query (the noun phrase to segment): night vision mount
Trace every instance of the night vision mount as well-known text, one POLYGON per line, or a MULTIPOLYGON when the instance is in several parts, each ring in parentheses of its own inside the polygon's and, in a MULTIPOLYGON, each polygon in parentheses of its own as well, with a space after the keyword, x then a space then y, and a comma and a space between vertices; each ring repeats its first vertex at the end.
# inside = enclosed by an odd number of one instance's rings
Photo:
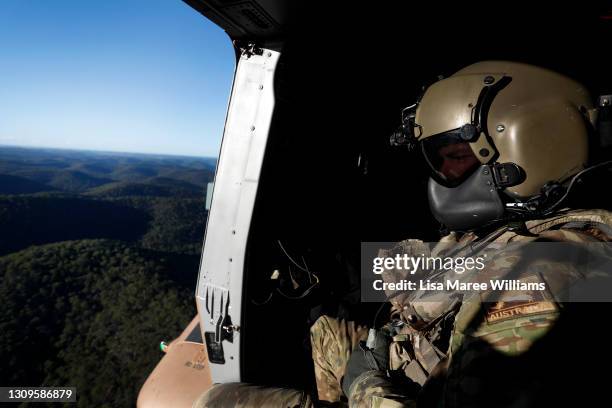
POLYGON ((390 145, 394 147, 405 146, 407 147, 409 151, 414 151, 418 143, 418 137, 415 136, 414 129, 416 125, 415 120, 417 103, 404 108, 401 113, 401 124, 391 135, 389 141, 390 145))

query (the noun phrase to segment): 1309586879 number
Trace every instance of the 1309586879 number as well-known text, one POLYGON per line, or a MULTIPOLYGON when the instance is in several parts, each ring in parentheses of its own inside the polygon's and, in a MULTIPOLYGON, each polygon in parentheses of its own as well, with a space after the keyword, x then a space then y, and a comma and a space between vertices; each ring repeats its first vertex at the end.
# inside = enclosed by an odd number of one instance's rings
POLYGON ((76 402, 76 387, 0 387, 0 402, 76 402))

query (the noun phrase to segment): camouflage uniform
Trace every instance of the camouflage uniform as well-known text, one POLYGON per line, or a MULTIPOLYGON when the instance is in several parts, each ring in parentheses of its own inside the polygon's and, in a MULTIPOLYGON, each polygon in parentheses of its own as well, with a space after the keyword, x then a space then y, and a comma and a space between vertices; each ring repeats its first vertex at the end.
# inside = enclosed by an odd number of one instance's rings
POLYGON ((212 388, 200 396, 193 404, 193 408, 255 408, 266 407, 289 408, 312 408, 312 402, 309 395, 303 391, 284 388, 265 387, 242 383, 215 384, 212 388))
POLYGON ((349 407, 354 408, 412 408, 416 407, 416 403, 399 385, 391 382, 384 371, 372 370, 365 372, 355 379, 349 391, 349 407))
MULTIPOLYGON (((560 316, 560 308, 556 302, 527 293, 526 298, 517 302, 491 301, 477 293, 461 302, 453 301, 447 292, 437 300, 431 299, 408 298, 402 294, 392 299, 392 315, 406 323, 394 338, 389 349, 389 370, 402 372, 415 382, 427 386, 433 372, 443 367, 444 385, 435 389, 434 404, 447 407, 490 406, 520 406, 532 404, 541 393, 541 385, 523 379, 539 369, 544 377, 551 366, 538 363, 537 351, 528 352, 535 342, 546 335, 560 316), (451 331, 446 350, 439 350, 443 322, 450 322, 451 331)), ((526 226, 532 235, 500 230, 493 243, 543 241, 588 242, 609 241, 612 213, 601 210, 566 211, 548 219, 527 221, 526 226)), ((414 402, 392 385, 382 371, 365 372, 350 386, 349 407, 412 407, 414 402)), ((337 380, 343 376, 342 367, 346 367, 346 347, 339 358, 333 350, 313 345, 313 357, 316 367, 334 367, 333 376, 337 380)), ((521 252, 501 253, 484 272, 482 279, 503 278, 512 272, 514 266, 520 266, 521 252)), ((545 262, 538 268, 549 269, 548 278, 552 280, 582 278, 573 264, 556 264, 552 266, 545 262)), ((451 232, 430 253, 441 255, 452 244, 469 243, 477 238, 472 232, 461 236, 451 232)), ((333 330, 334 326, 327 317, 325 326, 317 326, 317 344, 328 344, 332 341, 347 344, 353 342, 324 330, 333 330)), ((407 240, 399 244, 395 251, 414 254, 429 251, 419 240, 407 240)), ((390 281, 398 279, 397 274, 392 271, 383 274, 383 279, 390 281)), ((519 276, 521 281, 530 281, 538 277, 531 276, 519 276)), ((317 372, 317 383, 329 387, 332 382, 320 382, 317 372)), ((320 398, 327 395, 324 388, 319 390, 320 398)), ((334 397, 338 396, 338 388, 334 388, 334 397)), ((569 340, 561 339, 564 344, 569 340)))
MULTIPOLYGON (((549 404, 550 400, 538 401, 542 394, 542 384, 521 379, 523 375, 538 371, 545 376, 551 370, 550 361, 543 363, 539 357, 552 343, 534 348, 551 330, 559 318, 563 316, 557 303, 549 300, 534 299, 518 302, 490 301, 477 294, 460 302, 452 301, 448 293, 441 293, 438 300, 413 298, 401 295, 392 299, 392 316, 406 323, 393 337, 389 349, 389 370, 401 373, 424 387, 417 400, 390 379, 385 371, 365 371, 353 381, 349 390, 348 403, 350 408, 412 408, 416 406, 461 407, 538 406, 549 404), (447 348, 440 350, 440 341, 447 337, 440 328, 450 322, 451 332, 447 348), (420 317, 416 322, 412 318, 415 314, 420 317)), ((319 401, 339 404, 343 399, 341 384, 351 353, 367 335, 366 328, 349 321, 321 316, 311 328, 311 341, 319 401)), ((612 213, 600 210, 565 212, 546 220, 529 221, 525 224, 534 237, 509 231, 501 233, 493 242, 502 243, 541 239, 554 241, 587 242, 611 241, 612 213)), ((194 407, 309 407, 313 403, 303 391, 231 383, 216 385, 196 401, 194 407)), ((521 261, 520 253, 502 253, 483 274, 485 279, 505 276, 521 261)), ((471 233, 462 236, 452 233, 440 240, 430 253, 441 255, 452 244, 473 242, 477 237, 471 233)), ((544 264, 544 273, 564 279, 578 274, 572 264, 556 264, 552 266, 544 264)), ((421 253, 428 250, 420 240, 409 240, 399 243, 396 249, 404 253, 421 253)), ((382 275, 384 280, 393 280, 399 277, 391 271, 382 275)), ((561 337, 562 346, 572 341, 570 337, 561 337)), ((529 280, 532 276, 520 277, 529 280)))
MULTIPOLYGON (((552 398, 540 402, 544 385, 531 379, 551 377, 556 368, 549 365, 539 354, 545 354, 547 350, 564 345, 566 353, 579 352, 569 337, 560 334, 556 327, 558 320, 565 315, 561 311, 564 304, 540 299, 518 302, 487 302, 486 298, 475 298, 465 304, 456 316, 449 349, 450 362, 447 375, 443 402, 446 407, 489 407, 494 398, 497 406, 535 406, 551 402, 552 398), (495 367, 495 376, 485 369, 495 367), (531 380, 521 381, 523 376, 531 380)), ((578 210, 564 213, 543 221, 527 221, 527 227, 533 233, 538 234, 538 240, 584 243, 610 241, 610 227, 612 223, 612 213, 600 210, 582 211, 578 210)), ((533 267, 551 283, 580 279, 588 279, 593 276, 582 276, 575 263, 547 261, 533 267)), ((509 256, 493 266, 493 271, 502 276, 520 261, 509 256)), ((537 239, 508 232, 498 238, 496 242, 525 241, 537 239)), ((554 356, 555 363, 565 363, 563 356, 554 356)), ((589 366, 588 362, 581 363, 578 359, 578 367, 589 366)), ((566 366, 569 371, 567 377, 571 378, 571 369, 566 366)), ((570 381, 571 386, 576 386, 577 381, 570 381)), ((560 383, 554 387, 563 387, 560 383)))
POLYGON ((327 316, 321 316, 313 325, 310 330, 310 334, 317 389, 319 401, 332 403, 340 401, 342 396, 341 383, 351 353, 358 344, 360 340, 364 340, 367 336, 367 328, 355 325, 355 322, 337 319, 327 316))

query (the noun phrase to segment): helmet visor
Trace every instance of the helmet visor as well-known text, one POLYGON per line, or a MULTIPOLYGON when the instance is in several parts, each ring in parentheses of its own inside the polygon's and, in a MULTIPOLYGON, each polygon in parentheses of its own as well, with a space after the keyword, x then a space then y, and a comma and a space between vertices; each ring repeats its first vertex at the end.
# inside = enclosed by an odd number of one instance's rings
POLYGON ((478 168, 481 163, 472 150, 469 143, 461 138, 460 130, 454 130, 424 139, 421 143, 423 153, 427 162, 432 170, 432 177, 441 184, 450 187, 454 187, 460 184, 478 168))

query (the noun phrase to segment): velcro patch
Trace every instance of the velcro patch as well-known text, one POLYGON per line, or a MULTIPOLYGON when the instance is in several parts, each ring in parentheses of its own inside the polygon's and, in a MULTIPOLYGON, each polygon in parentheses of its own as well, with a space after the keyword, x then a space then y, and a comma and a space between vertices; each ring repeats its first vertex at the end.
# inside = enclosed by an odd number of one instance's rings
POLYGON ((511 301, 509 302, 499 301, 487 308, 485 313, 487 322, 490 324, 509 319, 522 316, 552 312, 556 311, 557 309, 556 305, 552 302, 548 301, 531 301, 525 300, 523 301, 511 301))
MULTIPOLYGON (((558 310, 557 305, 551 299, 547 292, 538 290, 526 290, 522 291, 507 291, 495 302, 483 302, 483 306, 485 310, 486 321, 490 324, 519 317, 524 316, 554 312, 558 310)), ((537 276, 529 276, 520 280, 525 283, 542 281, 537 276)))

